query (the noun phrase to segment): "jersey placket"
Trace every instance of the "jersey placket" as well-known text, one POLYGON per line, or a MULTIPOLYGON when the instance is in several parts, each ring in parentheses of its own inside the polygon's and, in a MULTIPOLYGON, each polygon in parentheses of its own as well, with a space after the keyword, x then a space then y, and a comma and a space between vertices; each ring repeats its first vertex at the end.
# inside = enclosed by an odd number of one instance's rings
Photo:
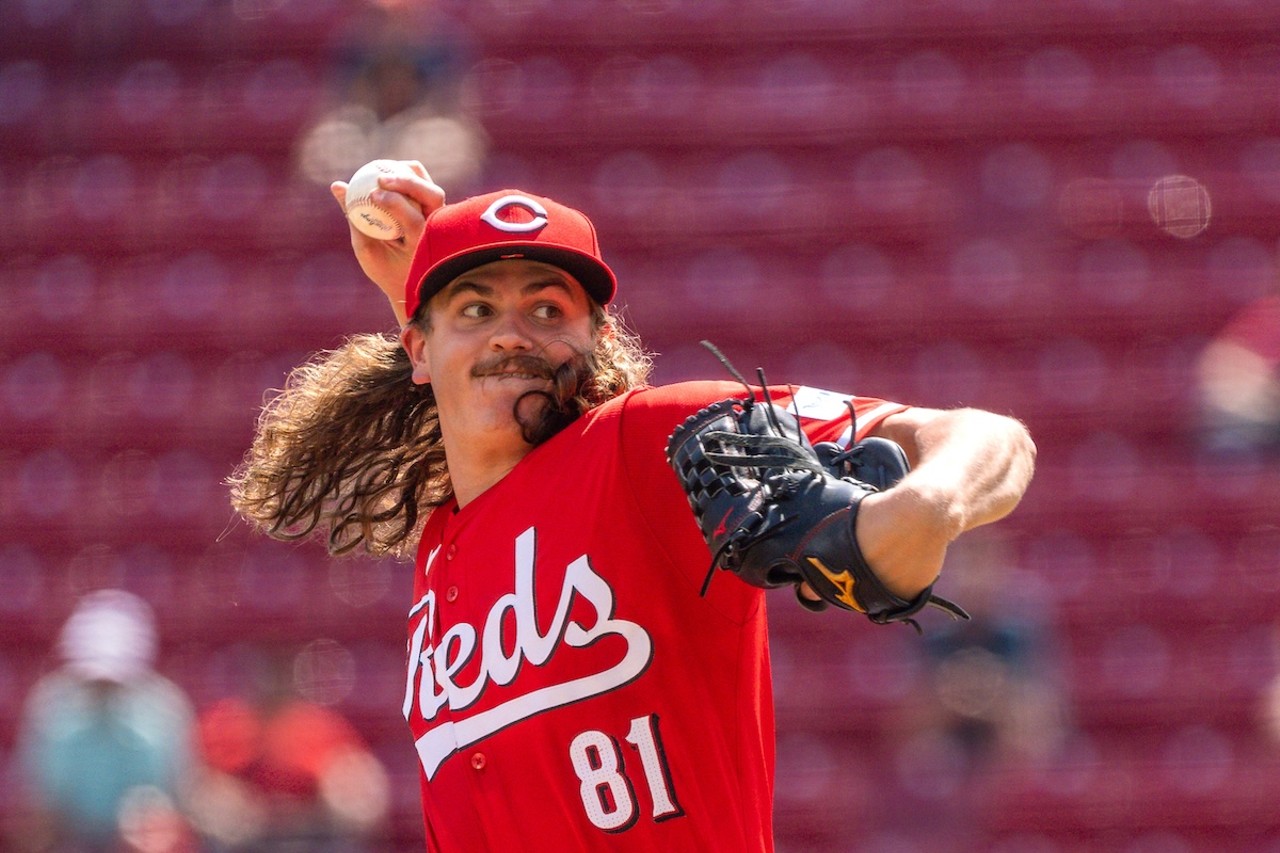
MULTIPOLYGON (((465 603, 458 603, 462 593, 461 584, 463 572, 459 571, 461 527, 455 514, 446 526, 442 542, 442 561, 439 565, 443 570, 434 580, 442 601, 440 617, 433 629, 433 642, 438 642, 441 624, 457 624, 459 610, 465 611, 465 603)), ((485 770, 489 758, 479 748, 463 749, 458 758, 465 760, 474 773, 479 774, 485 770)), ((444 707, 448 717, 453 718, 453 706, 451 701, 444 707)), ((483 624, 472 619, 467 619, 473 624, 483 624)), ((479 614, 468 614, 473 617, 479 614)))
MULTIPOLYGON (((459 523, 458 515, 450 518, 443 531, 440 554, 428 575, 428 583, 436 592, 440 607, 435 623, 431 627, 432 643, 437 655, 448 656, 448 650, 439 646, 444 633, 441 626, 466 621, 476 626, 478 614, 470 612, 462 581, 465 575, 462 565, 464 525, 459 523)), ((468 793, 452 792, 447 798, 448 808, 453 809, 462 803, 475 804, 486 802, 491 793, 486 791, 491 774, 489 758, 481 742, 461 747, 448 761, 458 762, 457 774, 450 777, 451 786, 465 779, 468 793)), ((437 718, 439 723, 456 723, 453 704, 451 700, 445 704, 437 718)), ((489 831, 478 812, 470 830, 485 838, 487 848, 489 831)), ((435 666, 446 667, 446 659, 437 658, 435 666)), ((443 690, 451 690, 442 684, 437 685, 443 690)))

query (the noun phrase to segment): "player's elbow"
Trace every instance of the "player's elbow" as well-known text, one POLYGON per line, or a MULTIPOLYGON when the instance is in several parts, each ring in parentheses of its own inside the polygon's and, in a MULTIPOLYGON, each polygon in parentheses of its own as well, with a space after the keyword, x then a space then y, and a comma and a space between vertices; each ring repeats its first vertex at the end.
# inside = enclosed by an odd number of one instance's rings
POLYGON ((1003 518, 1018 505, 1030 484, 1034 472, 1037 449, 1026 425, 1015 418, 978 409, 960 409, 947 413, 938 425, 949 439, 937 438, 937 447, 946 447, 933 458, 944 464, 932 467, 931 472, 939 474, 939 489, 952 500, 951 515, 960 519, 956 533, 1003 518))
POLYGON ((1034 474, 1037 451, 1037 447, 1026 425, 1017 419, 1005 416, 997 416, 1001 420, 1005 435, 1003 442, 1007 449, 1009 460, 1009 475, 1007 479, 1012 490, 1019 499, 1026 490, 1034 474))
POLYGON ((978 502, 981 508, 974 515, 968 528, 1002 519, 1017 507, 1029 487, 1034 474, 1037 448, 1025 424, 1011 417, 989 414, 991 434, 990 445, 990 464, 985 477, 987 496, 978 502))

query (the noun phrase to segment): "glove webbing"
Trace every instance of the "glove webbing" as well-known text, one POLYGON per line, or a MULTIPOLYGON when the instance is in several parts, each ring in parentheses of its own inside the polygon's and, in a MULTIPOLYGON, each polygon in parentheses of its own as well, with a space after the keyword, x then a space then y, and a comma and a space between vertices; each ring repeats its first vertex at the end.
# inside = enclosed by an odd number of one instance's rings
POLYGON ((706 434, 706 439, 713 439, 723 447, 735 447, 750 451, 745 453, 728 453, 709 449, 704 445, 703 451, 706 458, 713 463, 739 468, 787 468, 807 470, 818 473, 824 470, 820 464, 809 458, 795 441, 781 437, 734 433, 725 431, 713 431, 706 434))

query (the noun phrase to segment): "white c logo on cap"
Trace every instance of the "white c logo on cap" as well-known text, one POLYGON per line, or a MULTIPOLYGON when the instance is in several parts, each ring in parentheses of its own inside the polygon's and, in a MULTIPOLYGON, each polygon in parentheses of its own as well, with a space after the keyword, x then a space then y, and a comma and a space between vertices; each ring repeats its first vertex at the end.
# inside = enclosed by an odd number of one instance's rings
POLYGON ((505 195, 494 201, 481 216, 481 220, 498 230, 515 233, 525 233, 539 230, 548 224, 547 211, 541 204, 534 200, 520 195, 505 195), (497 213, 509 206, 516 206, 521 207, 533 214, 534 218, 528 222, 521 223, 504 221, 498 218, 497 213))

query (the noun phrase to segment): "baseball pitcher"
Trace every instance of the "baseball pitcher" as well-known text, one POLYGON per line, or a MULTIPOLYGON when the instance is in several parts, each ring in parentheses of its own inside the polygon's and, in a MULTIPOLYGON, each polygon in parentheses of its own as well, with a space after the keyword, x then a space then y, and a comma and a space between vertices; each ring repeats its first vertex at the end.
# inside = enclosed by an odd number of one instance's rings
POLYGON ((878 624, 905 623, 929 605, 964 619, 964 610, 933 592, 949 542, 966 530, 1003 518, 1017 504, 1032 475, 1035 445, 1014 419, 972 409, 939 410, 817 389, 726 379, 651 386, 649 357, 610 309, 618 286, 586 215, 531 192, 509 189, 448 204, 419 163, 380 181, 375 200, 398 218, 402 237, 384 242, 352 229, 353 246, 364 270, 388 297, 402 327, 399 336, 362 335, 298 368, 262 414, 253 446, 231 481, 234 506, 264 532, 285 540, 321 536, 331 551, 416 554, 402 708, 419 761, 427 846, 432 851, 522 850, 771 851, 775 739, 764 589, 791 586, 801 607, 837 607, 878 624))

